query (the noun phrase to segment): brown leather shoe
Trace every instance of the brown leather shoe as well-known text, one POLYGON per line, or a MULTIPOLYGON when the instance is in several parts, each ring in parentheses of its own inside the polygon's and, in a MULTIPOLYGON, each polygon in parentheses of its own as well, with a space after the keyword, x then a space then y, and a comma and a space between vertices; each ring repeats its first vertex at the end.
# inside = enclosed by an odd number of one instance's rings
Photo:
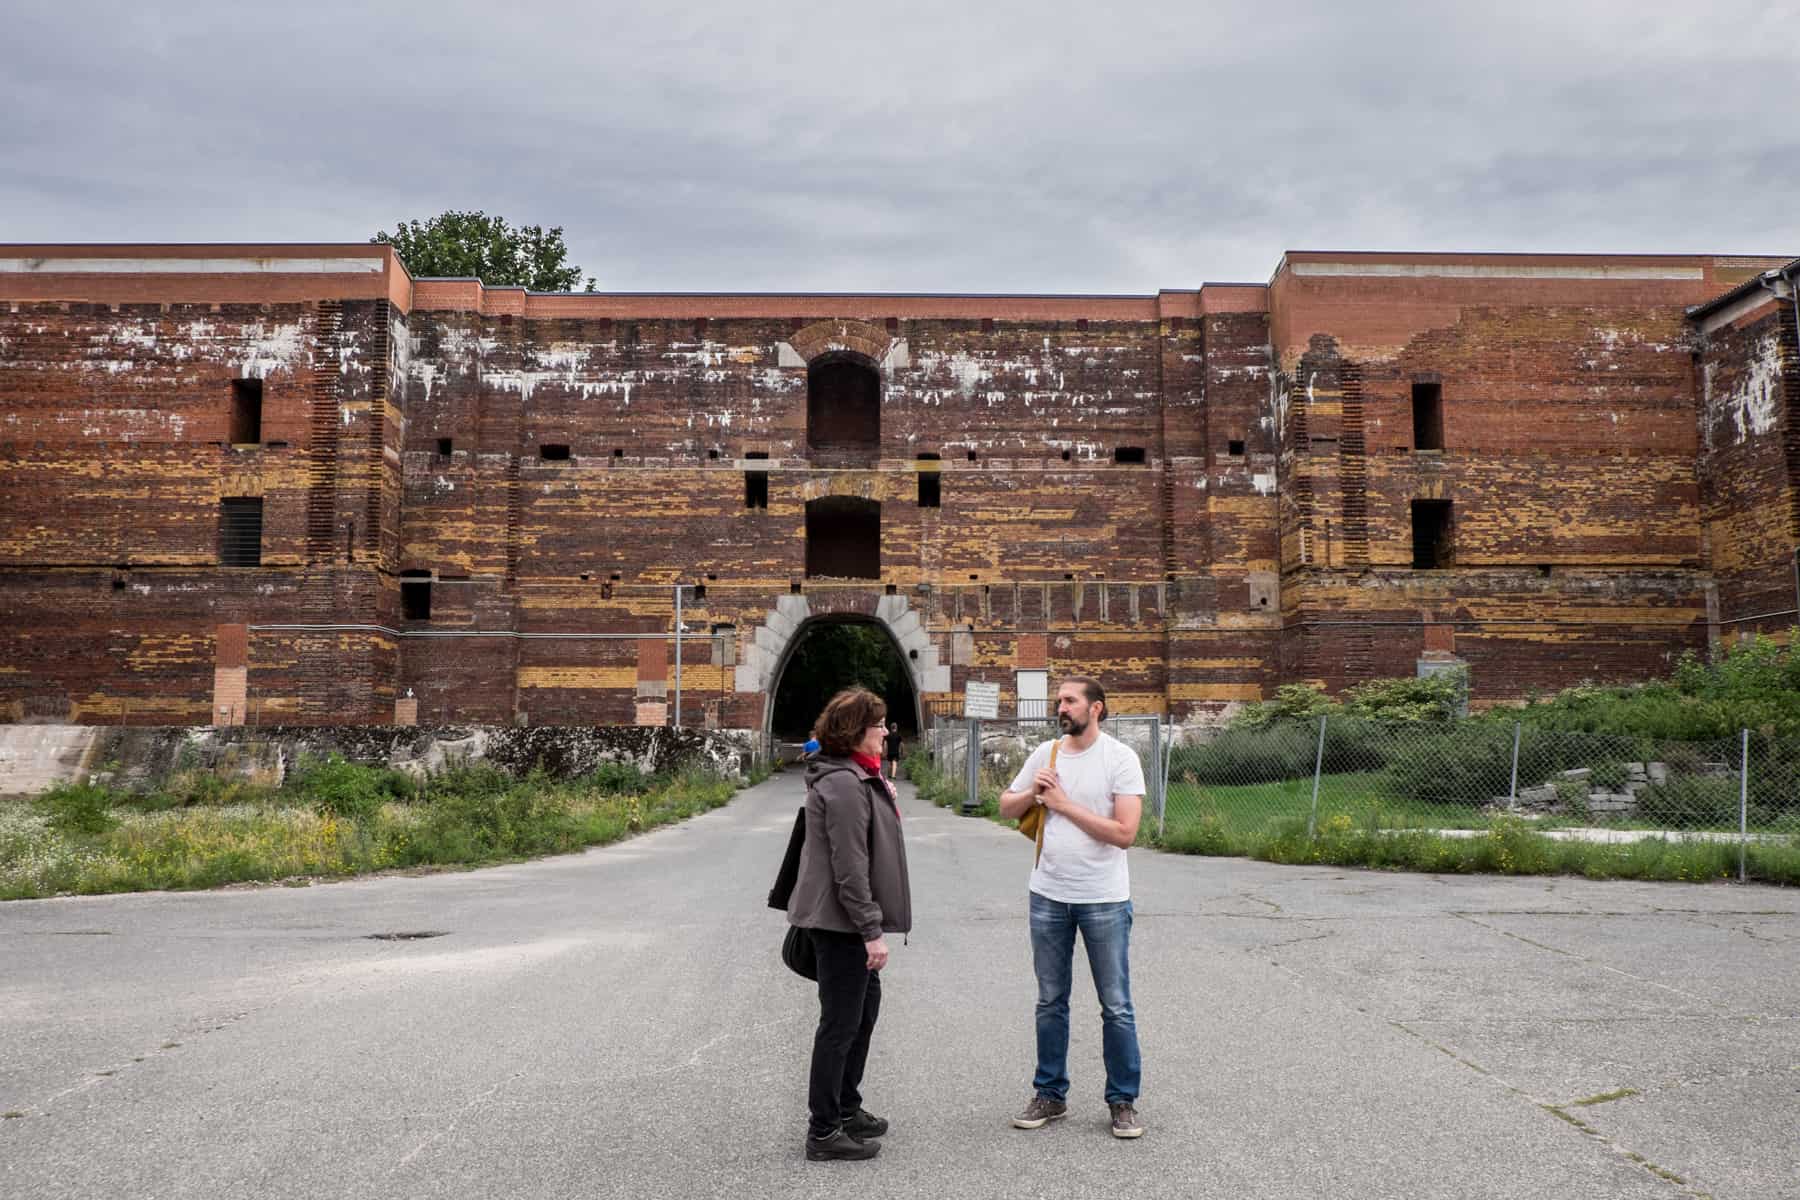
POLYGON ((1013 1127, 1021 1129, 1037 1129, 1054 1120, 1061 1119, 1067 1115, 1067 1105, 1063 1102, 1039 1095, 1033 1097, 1025 1109, 1011 1120, 1013 1127))
POLYGON ((1111 1131, 1114 1137, 1128 1139, 1141 1137, 1145 1131, 1139 1121, 1133 1104, 1128 1102, 1115 1102, 1110 1104, 1111 1116, 1111 1131))

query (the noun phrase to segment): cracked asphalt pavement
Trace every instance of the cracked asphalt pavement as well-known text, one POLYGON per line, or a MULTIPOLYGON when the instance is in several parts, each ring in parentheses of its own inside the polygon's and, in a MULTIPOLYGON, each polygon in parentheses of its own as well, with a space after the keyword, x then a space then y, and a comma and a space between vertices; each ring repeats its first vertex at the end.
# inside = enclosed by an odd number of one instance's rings
POLYGON ((777 958, 782 918, 763 905, 800 797, 798 777, 786 774, 693 821, 589 853, 479 871, 289 887, 0 904, 0 1189, 9 1197, 695 1196, 1068 1197, 1800 1197, 1800 891, 1759 887, 1397 875, 1134 852, 1133 979, 1145 1062, 1141 1141, 1115 1142, 1105 1128, 1097 1001, 1077 970, 1070 1119, 1032 1133, 1006 1125, 1030 1092, 1034 993, 1024 921, 1029 846, 1005 828, 926 807, 903 790, 917 929, 893 954, 865 1086, 869 1106, 894 1122, 881 1157, 868 1164, 807 1164, 802 1157, 806 1060, 817 1003, 777 958))

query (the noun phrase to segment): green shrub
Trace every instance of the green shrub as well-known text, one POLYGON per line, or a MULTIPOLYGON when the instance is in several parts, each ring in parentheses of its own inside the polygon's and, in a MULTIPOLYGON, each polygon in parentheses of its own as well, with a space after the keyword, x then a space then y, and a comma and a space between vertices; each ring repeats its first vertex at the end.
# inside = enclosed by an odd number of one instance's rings
POLYGON ((1584 821, 1591 816, 1589 801, 1590 788, 1587 781, 1578 779, 1559 779, 1553 783, 1557 796, 1558 806, 1563 815, 1571 819, 1584 821))
POLYGON ((118 806, 144 812, 153 812, 192 807, 221 807, 261 799, 266 790, 241 779, 222 776, 212 771, 197 768, 175 772, 156 788, 119 799, 118 806))
POLYGON ((587 778, 588 785, 604 794, 617 795, 645 792, 667 784, 667 778, 648 774, 639 769, 635 764, 616 762, 601 762, 587 778))
POLYGON ((334 754, 323 760, 303 759, 288 780, 286 789, 322 813, 342 818, 365 819, 375 816, 386 802, 411 800, 415 793, 415 784, 411 777, 400 771, 348 762, 339 755, 334 754))
POLYGON ((1372 680, 1349 689, 1345 695, 1343 710, 1351 715, 1387 723, 1415 724, 1448 722, 1457 719, 1466 708, 1468 678, 1466 670, 1460 668, 1422 677, 1408 676, 1372 680))
MULTIPOLYGON (((1211 856, 1238 855, 1242 850, 1216 815, 1208 814, 1195 821, 1183 822, 1169 829, 1157 844, 1160 848, 1174 852, 1211 856)), ((1153 823, 1146 819, 1144 826, 1147 830, 1153 823)))
POLYGON ((1423 677, 1407 676, 1372 680, 1348 689, 1340 702, 1329 699, 1318 687, 1306 683, 1279 686, 1273 699, 1248 705, 1232 719, 1231 727, 1241 729, 1296 723, 1315 723, 1320 715, 1338 719, 1354 716, 1385 724, 1439 723, 1456 719, 1465 709, 1468 686, 1467 671, 1459 669, 1423 677))
POLYGON ((1178 759, 1170 765, 1172 774, 1190 774, 1200 783, 1251 783, 1293 778, 1313 773, 1317 741, 1316 727, 1292 721, 1228 728, 1219 732, 1212 740, 1201 745, 1177 749, 1178 759))
POLYGON ((1709 662, 1689 652, 1676 661, 1670 679, 1631 686, 1579 685, 1515 711, 1517 718, 1532 726, 1574 732, 1633 734, 1660 739, 1695 741, 1728 737, 1745 728, 1786 736, 1800 735, 1800 642, 1791 636, 1785 643, 1761 636, 1735 643, 1709 662))
POLYGON ((480 796, 503 791, 512 786, 514 781, 510 775, 489 763, 459 761, 427 776, 419 788, 419 800, 430 805, 442 798, 452 796, 480 796))
POLYGON ((1309 684, 1291 684, 1278 687, 1274 699, 1246 705, 1231 721, 1232 728, 1255 728, 1267 725, 1309 721, 1315 722, 1319 716, 1332 712, 1337 706, 1316 686, 1309 684))
POLYGON ((65 783, 53 787, 39 797, 38 802, 52 829, 64 834, 99 835, 113 828, 117 823, 111 812, 113 798, 109 789, 98 785, 65 783))
MULTIPOLYGON (((1417 734, 1403 742, 1388 759, 1389 778, 1397 794, 1410 799, 1435 803, 1477 803, 1508 794, 1512 774, 1513 730, 1497 724, 1475 722, 1457 726, 1441 735, 1417 734)), ((1527 774, 1522 760, 1520 782, 1537 776, 1527 774)))
MULTIPOLYGON (((1479 719, 1443 726, 1437 730, 1417 729, 1396 740, 1396 748, 1388 757, 1389 777, 1396 792, 1403 797, 1437 803, 1477 804, 1508 795, 1513 779, 1514 727, 1509 720, 1479 719)), ((1520 789, 1548 781, 1561 770, 1585 766, 1594 753, 1591 741, 1528 729, 1524 731, 1518 745, 1517 780, 1520 789)), ((1633 743, 1612 743, 1613 750, 1633 743)))
POLYGON ((1672 775, 1666 782, 1649 784, 1637 793, 1637 814, 1642 819, 1669 828, 1735 827, 1738 823, 1740 801, 1738 780, 1692 775, 1672 775))

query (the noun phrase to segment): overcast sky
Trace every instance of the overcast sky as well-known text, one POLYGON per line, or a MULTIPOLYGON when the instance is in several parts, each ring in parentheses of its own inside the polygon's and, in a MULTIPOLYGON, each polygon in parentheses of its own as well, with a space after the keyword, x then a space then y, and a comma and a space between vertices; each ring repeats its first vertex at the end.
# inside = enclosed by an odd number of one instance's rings
POLYGON ((10 4, 0 47, 0 241, 361 241, 404 218, 464 207, 564 229, 572 258, 610 290, 785 290, 1145 293, 1214 281, 1267 280, 1284 248, 1800 254, 1800 7, 1789 0, 1418 4, 1261 0, 1255 3, 803 3, 285 3, 185 1, 178 5, 10 4))

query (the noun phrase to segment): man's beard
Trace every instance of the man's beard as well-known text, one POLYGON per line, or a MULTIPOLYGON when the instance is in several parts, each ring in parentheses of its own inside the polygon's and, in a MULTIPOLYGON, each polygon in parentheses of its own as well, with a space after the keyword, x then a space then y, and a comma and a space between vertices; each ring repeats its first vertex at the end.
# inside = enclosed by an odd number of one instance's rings
POLYGON ((1071 734, 1077 736, 1085 733, 1088 727, 1088 721, 1078 721, 1069 714, 1064 713, 1058 715, 1059 726, 1065 734, 1071 734))

